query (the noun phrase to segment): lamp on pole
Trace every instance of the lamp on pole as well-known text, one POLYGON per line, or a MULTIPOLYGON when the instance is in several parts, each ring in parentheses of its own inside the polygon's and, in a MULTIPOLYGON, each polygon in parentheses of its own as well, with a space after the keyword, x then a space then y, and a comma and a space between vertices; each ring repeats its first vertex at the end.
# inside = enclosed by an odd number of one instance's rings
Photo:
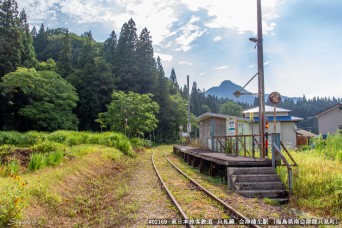
POLYGON ((261 150, 260 157, 265 159, 266 153, 265 128, 266 127, 265 108, 265 98, 264 79, 264 75, 263 52, 263 48, 262 27, 262 23, 261 4, 261 0, 257 0, 257 38, 253 37, 248 39, 257 45, 254 46, 257 47, 258 70, 258 72, 247 82, 245 86, 238 90, 233 93, 237 98, 241 95, 250 95, 253 93, 246 93, 241 91, 258 75, 258 88, 259 110, 259 130, 260 138, 259 142, 261 142, 261 150))

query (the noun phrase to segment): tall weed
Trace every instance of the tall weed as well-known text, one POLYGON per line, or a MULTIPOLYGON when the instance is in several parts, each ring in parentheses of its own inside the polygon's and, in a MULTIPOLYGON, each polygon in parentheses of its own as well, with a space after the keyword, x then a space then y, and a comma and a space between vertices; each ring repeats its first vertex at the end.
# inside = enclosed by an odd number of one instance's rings
POLYGON ((324 140, 321 134, 318 138, 314 139, 315 152, 316 152, 326 159, 330 159, 335 160, 342 162, 342 134, 341 134, 337 132, 334 134, 328 134, 326 139, 324 140))
POLYGON ((63 157, 64 155, 62 151, 58 151, 50 153, 49 153, 46 158, 46 165, 49 166, 55 166, 60 164, 61 162, 62 164, 63 157))
POLYGON ((20 171, 20 162, 17 160, 13 160, 9 162, 5 167, 5 174, 10 175, 18 175, 20 171))
MULTIPOLYGON (((293 167, 293 203, 297 205, 298 207, 315 212, 319 215, 324 216, 328 215, 333 216, 342 217, 342 203, 341 205, 342 197, 342 166, 340 161, 335 160, 331 160, 331 158, 327 157, 324 151, 327 146, 325 148, 321 148, 314 150, 300 151, 296 152, 291 150, 291 154, 298 164, 298 167, 293 167)), ((286 167, 278 167, 277 172, 285 183, 287 179, 287 171, 286 167)))
POLYGON ((32 171, 35 171, 44 168, 46 165, 46 156, 44 154, 38 153, 33 153, 32 155, 31 153, 30 161, 28 165, 28 169, 32 171))

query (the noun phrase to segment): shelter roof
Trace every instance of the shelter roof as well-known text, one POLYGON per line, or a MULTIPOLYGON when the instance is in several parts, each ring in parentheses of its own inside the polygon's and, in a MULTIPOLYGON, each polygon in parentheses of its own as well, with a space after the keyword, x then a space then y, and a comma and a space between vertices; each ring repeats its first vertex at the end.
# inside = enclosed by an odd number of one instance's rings
POLYGON ((237 118, 239 120, 245 121, 249 122, 249 119, 239 117, 228 115, 213 113, 208 112, 206 113, 205 113, 195 118, 199 121, 201 121, 208 118, 213 117, 227 119, 233 118, 237 118))
POLYGON ((296 131, 296 134, 299 135, 306 137, 310 137, 314 138, 319 136, 311 132, 298 128, 296 131))

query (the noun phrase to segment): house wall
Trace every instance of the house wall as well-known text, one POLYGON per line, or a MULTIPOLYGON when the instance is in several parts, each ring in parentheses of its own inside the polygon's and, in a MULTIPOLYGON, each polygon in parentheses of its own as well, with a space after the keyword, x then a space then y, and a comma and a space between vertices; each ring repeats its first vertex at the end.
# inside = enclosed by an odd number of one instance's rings
POLYGON ((210 137, 211 125, 211 119, 209 118, 204 120, 203 120, 199 122, 199 140, 200 146, 207 148, 208 146, 208 140, 206 140, 210 137))
POLYGON ((202 147, 211 148, 211 136, 225 136, 226 134, 226 119, 223 118, 211 117, 210 118, 200 121, 199 126, 199 138, 200 144, 202 147), (213 131, 213 134, 210 133, 213 131))
POLYGON ((317 117, 318 121, 318 125, 319 131, 322 135, 326 135, 329 133, 335 133, 338 128, 339 128, 339 125, 342 125, 342 110, 340 110, 340 104, 332 109, 324 113, 323 113, 317 117))
POLYGON ((286 147, 289 148, 293 148, 297 146, 296 133, 295 127, 295 123, 293 122, 282 122, 281 125, 282 125, 281 130, 281 140, 286 147))
MULTIPOLYGON (((290 147, 296 147, 297 145, 296 139, 295 124, 294 122, 276 122, 276 131, 277 133, 281 133, 281 140, 284 144, 285 146, 290 147)), ((253 134, 259 134, 259 123, 253 123, 253 134)), ((268 133, 271 134, 274 132, 274 126, 273 122, 269 122, 269 126, 268 133)), ((269 136, 269 145, 271 145, 271 136, 269 136)))

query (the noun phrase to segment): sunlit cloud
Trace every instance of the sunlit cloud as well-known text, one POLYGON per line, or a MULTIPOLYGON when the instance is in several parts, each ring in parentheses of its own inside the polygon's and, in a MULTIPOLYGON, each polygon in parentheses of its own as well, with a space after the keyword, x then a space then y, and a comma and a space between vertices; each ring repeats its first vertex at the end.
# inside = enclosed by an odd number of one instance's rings
POLYGON ((230 66, 222 66, 214 68, 216 70, 221 70, 226 69, 230 66))
POLYGON ((154 58, 157 58, 159 56, 162 61, 164 61, 169 62, 173 60, 173 56, 165 54, 159 53, 154 52, 154 58))
POLYGON ((183 65, 187 65, 191 66, 193 64, 191 62, 181 61, 179 61, 179 64, 183 65))
POLYGON ((222 36, 216 36, 214 39, 215 42, 222 40, 222 36))
POLYGON ((199 18, 195 16, 192 16, 188 23, 186 24, 181 28, 179 30, 182 34, 175 40, 175 44, 179 46, 179 47, 174 50, 178 51, 182 51, 186 52, 190 50, 194 46, 190 44, 204 34, 207 30, 194 23, 199 22, 199 18))

